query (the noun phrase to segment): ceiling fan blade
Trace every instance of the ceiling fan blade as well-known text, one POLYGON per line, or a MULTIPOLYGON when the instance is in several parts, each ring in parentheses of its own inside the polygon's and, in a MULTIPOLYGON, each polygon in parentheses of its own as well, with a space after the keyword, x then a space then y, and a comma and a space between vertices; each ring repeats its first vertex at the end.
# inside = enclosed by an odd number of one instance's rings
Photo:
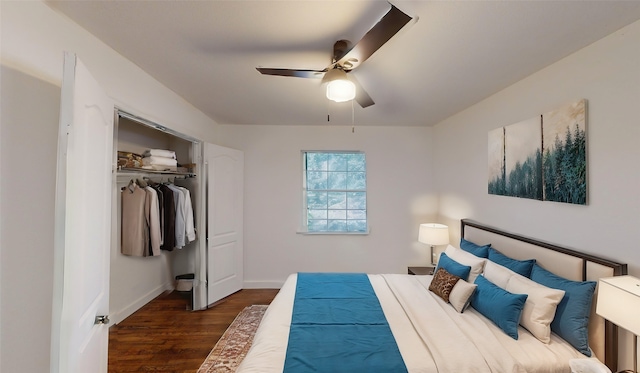
POLYGON ((346 70, 352 70, 367 59, 409 22, 412 18, 391 4, 391 9, 382 18, 377 24, 372 27, 356 45, 337 61, 337 64, 341 66, 346 70))
POLYGON ((373 105, 375 103, 369 95, 364 89, 358 80, 356 79, 354 74, 349 74, 349 79, 355 84, 356 88, 356 95, 355 99, 358 104, 363 108, 373 105))
POLYGON ((314 78, 321 79, 324 75, 327 69, 323 70, 303 70, 297 69, 275 68, 263 68, 257 67, 256 69, 262 74, 266 75, 285 76, 289 77, 308 78, 314 78))

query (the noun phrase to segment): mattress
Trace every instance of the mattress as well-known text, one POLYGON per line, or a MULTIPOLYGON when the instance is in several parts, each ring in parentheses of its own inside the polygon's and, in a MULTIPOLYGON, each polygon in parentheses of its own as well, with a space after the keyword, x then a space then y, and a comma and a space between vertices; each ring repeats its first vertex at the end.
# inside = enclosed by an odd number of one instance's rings
MULTIPOLYGON (((461 314, 427 289, 433 277, 393 274, 367 275, 377 296, 408 371, 413 372, 497 372, 570 373, 569 360, 586 358, 554 333, 549 344, 540 342, 524 328, 519 327, 519 339, 515 341, 489 320, 470 307, 461 314)), ((291 322, 297 275, 291 274, 267 310, 254 338, 253 346, 238 369, 237 373, 263 373, 283 371, 291 322)))

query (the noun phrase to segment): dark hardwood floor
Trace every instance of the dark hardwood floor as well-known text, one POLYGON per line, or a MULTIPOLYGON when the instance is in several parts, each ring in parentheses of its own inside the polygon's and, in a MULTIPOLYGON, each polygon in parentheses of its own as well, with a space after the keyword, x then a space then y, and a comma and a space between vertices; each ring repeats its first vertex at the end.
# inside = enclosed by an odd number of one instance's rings
POLYGON ((252 289, 240 291, 224 299, 211 308, 203 311, 186 311, 187 301, 180 293, 174 292, 161 295, 120 323, 111 327, 109 335, 109 373, 136 372, 161 372, 192 373, 196 372, 213 347, 237 315, 244 307, 254 304, 270 304, 278 290, 266 289, 252 289))

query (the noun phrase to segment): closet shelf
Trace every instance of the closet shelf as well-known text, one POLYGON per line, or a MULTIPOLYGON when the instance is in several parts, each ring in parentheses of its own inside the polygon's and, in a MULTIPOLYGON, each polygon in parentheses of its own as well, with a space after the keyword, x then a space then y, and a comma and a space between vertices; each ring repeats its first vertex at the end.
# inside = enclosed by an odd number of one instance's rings
POLYGON ((141 174, 164 175, 170 175, 179 176, 194 177, 197 175, 191 172, 185 172, 163 171, 154 170, 139 168, 119 168, 117 171, 118 174, 124 174, 128 175, 133 174, 141 174))

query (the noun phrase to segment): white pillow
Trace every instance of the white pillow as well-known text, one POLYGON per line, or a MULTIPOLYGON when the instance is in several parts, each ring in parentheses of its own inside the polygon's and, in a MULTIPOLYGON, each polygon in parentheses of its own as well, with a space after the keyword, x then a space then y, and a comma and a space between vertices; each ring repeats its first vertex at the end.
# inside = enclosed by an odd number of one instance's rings
POLYGON ((515 274, 509 278, 506 286, 506 290, 512 293, 523 294, 528 294, 521 316, 520 324, 528 330, 539 340, 544 343, 549 343, 551 331, 550 325, 554 318, 557 306, 564 296, 565 291, 546 287, 518 274, 515 274))
POLYGON ((507 284, 510 278, 514 275, 521 276, 508 268, 491 261, 487 261, 485 265, 483 274, 487 280, 500 287, 501 288, 506 290, 507 284))
POLYGON ((475 279, 483 272, 484 267, 487 260, 479 257, 450 245, 449 244, 445 251, 445 252, 449 257, 457 262, 466 266, 470 266, 471 268, 468 280, 469 283, 474 283, 475 279))
POLYGON ((477 284, 472 284, 460 279, 454 286, 451 291, 449 295, 449 302, 454 308, 457 312, 461 313, 467 308, 470 303, 470 299, 472 295, 477 287, 477 284))

